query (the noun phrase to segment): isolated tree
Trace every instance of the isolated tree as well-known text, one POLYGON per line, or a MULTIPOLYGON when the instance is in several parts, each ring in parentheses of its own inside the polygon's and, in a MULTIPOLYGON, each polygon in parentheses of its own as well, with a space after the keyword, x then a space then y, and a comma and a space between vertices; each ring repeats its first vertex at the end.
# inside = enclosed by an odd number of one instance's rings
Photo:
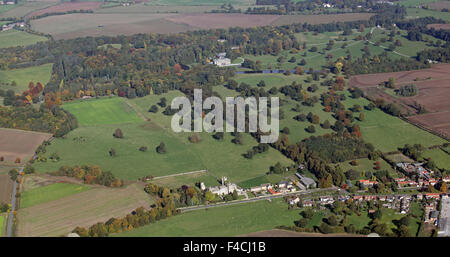
POLYGON ((223 140, 224 134, 223 132, 216 132, 213 136, 213 138, 220 141, 223 140))
POLYGON ((331 126, 330 122, 327 120, 325 120, 322 126, 324 129, 329 129, 331 126))
POLYGON ((194 134, 188 137, 189 141, 192 143, 196 143, 200 142, 200 138, 197 133, 194 133, 194 134))
POLYGON ((156 113, 158 111, 158 107, 156 105, 152 105, 149 110, 149 112, 156 113))
POLYGON ((116 138, 123 138, 123 133, 120 128, 117 128, 114 133, 113 136, 116 138))
POLYGON ((114 148, 111 148, 109 151, 109 153, 111 157, 115 157, 116 156, 116 152, 114 148))
POLYGON ((161 142, 156 149, 157 152, 161 154, 163 154, 167 152, 166 146, 165 146, 164 142, 161 142))
POLYGON ((146 152, 148 148, 145 146, 141 146, 139 149, 139 151, 146 152))

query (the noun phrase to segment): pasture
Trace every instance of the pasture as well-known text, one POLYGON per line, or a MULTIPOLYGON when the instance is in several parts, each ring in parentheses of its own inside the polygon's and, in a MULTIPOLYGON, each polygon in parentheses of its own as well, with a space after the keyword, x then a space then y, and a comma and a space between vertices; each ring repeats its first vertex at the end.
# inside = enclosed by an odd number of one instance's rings
POLYGON ((38 42, 43 42, 49 40, 45 37, 39 36, 33 34, 13 29, 6 31, 0 32, 0 48, 5 48, 19 46, 25 46, 34 44, 38 42))
POLYGON ((116 97, 111 98, 94 99, 80 100, 64 104, 63 108, 76 116, 80 126, 90 126, 106 124, 111 124, 132 123, 141 122, 142 120, 134 110, 129 106, 124 98, 116 97))
MULTIPOLYGON (((398 118, 385 113, 379 109, 375 109, 371 111, 364 110, 365 116, 365 121, 357 121, 361 130, 363 139, 373 144, 378 149, 384 152, 396 151, 400 147, 402 147, 406 144, 421 144, 425 146, 429 146, 446 143, 446 140, 425 131, 398 118)), ((350 107, 358 103, 361 106, 367 106, 370 102, 363 98, 355 99, 351 98, 349 93, 346 92, 347 96, 346 101, 344 101, 345 106, 350 107)), ((360 115, 357 112, 356 115, 360 115)))
POLYGON ((289 226, 294 225, 294 221, 300 219, 299 210, 288 210, 287 205, 282 199, 275 199, 270 202, 264 201, 227 206, 189 212, 180 214, 134 230, 117 234, 112 236, 129 237, 143 237, 174 236, 182 237, 185 236, 209 236, 233 236, 271 229, 281 225, 289 226))
POLYGON ((4 234, 6 227, 7 216, 4 214, 0 214, 0 236, 1 238, 4 234))
POLYGON ((0 18, 21 18, 28 14, 29 13, 39 9, 45 8, 56 4, 55 2, 47 1, 24 1, 17 5, 11 6, 0 6, 0 18), (3 10, 1 9, 4 8, 3 10))
POLYGON ((52 201, 69 196, 70 195, 79 193, 90 189, 90 187, 85 185, 78 184, 62 183, 56 183, 48 185, 31 189, 26 191, 22 193, 21 197, 20 208, 27 208, 36 205, 52 201))
POLYGON ((430 158, 434 161, 438 168, 443 169, 450 170, 450 155, 446 152, 439 148, 435 149, 433 149, 427 150, 423 152, 422 157, 426 158, 430 158))
POLYGON ((96 187, 89 190, 70 195, 44 203, 39 204, 26 208, 19 209, 18 214, 18 222, 16 235, 21 236, 57 236, 66 235, 72 231, 76 226, 88 227, 98 222, 105 222, 110 218, 124 216, 137 208, 142 206, 148 208, 152 201, 148 194, 144 192, 142 187, 137 184, 132 184, 122 188, 114 188, 96 187))
MULTIPOLYGON (((23 91, 28 90, 28 86, 30 82, 34 82, 35 85, 38 81, 39 82, 44 85, 50 80, 52 69, 53 63, 38 66, 34 66, 27 68, 14 69, 6 70, 0 70, 0 88, 4 90, 12 89, 17 94, 21 94, 23 91), (15 81, 17 85, 12 87, 11 82, 15 81)), ((0 36, 2 32, 1 31, 0 36)))
POLYGON ((0 128, 0 156, 4 156, 4 162, 11 164, 15 162, 16 158, 20 158, 21 163, 26 162, 31 159, 34 154, 36 149, 43 141, 47 140, 53 136, 51 134, 45 133, 26 131, 21 130, 0 128))
POLYGON ((192 186, 196 186, 196 182, 203 182, 206 187, 213 186, 217 186, 220 184, 217 178, 207 172, 200 172, 196 173, 188 174, 184 175, 174 176, 159 178, 155 178, 150 182, 157 185, 164 186, 170 188, 178 188, 184 185, 192 186))
MULTIPOLYGON (((56 153, 62 158, 57 162, 38 162, 34 164, 39 173, 43 173, 55 170, 64 165, 94 164, 98 165, 104 170, 108 170, 124 180, 135 180, 147 175, 162 176, 206 169, 217 178, 224 175, 229 177, 232 182, 237 182, 263 175, 269 171, 270 166, 279 161, 283 164, 290 164, 289 160, 273 149, 258 155, 250 161, 241 156, 258 143, 248 134, 243 135, 243 145, 237 145, 230 142, 234 137, 229 134, 225 134, 223 141, 214 140, 211 133, 199 133, 201 141, 195 144, 188 141, 189 133, 175 133, 170 128, 171 116, 163 115, 161 109, 155 114, 148 112, 150 106, 157 103, 161 97, 165 97, 170 105, 172 98, 181 94, 180 92, 171 92, 160 96, 152 95, 127 101, 137 110, 150 121, 114 124, 103 124, 110 123, 111 117, 104 121, 101 117, 95 122, 91 122, 85 119, 85 111, 74 111, 69 108, 77 117, 82 126, 69 133, 66 139, 56 138, 47 149, 47 154, 56 153), (155 149, 163 141, 168 149, 166 154, 158 154, 155 149), (116 128, 123 130, 124 138, 118 139, 112 136, 116 128), (108 152, 112 147, 116 152, 116 157, 111 157, 108 152), (137 150, 143 145, 149 149, 145 152, 137 150), (82 124, 89 124, 89 127, 82 124)), ((101 99, 99 100, 91 100, 81 103, 73 103, 77 105, 87 103, 98 104, 108 103, 111 99, 101 99)), ((124 101, 124 99, 116 98, 115 103, 125 104, 116 101, 124 101)), ((97 111, 98 116, 110 117, 97 111)))

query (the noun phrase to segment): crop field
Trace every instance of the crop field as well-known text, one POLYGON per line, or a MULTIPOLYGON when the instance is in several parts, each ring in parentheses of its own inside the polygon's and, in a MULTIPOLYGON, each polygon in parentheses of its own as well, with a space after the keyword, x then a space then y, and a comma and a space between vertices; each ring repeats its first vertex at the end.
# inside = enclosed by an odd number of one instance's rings
POLYGON ((289 15, 290 17, 271 15, 222 14, 218 13, 174 14, 166 13, 167 14, 155 13, 151 14, 139 13, 135 13, 131 16, 125 12, 118 13, 72 14, 52 16, 31 21, 32 29, 45 33, 51 34, 56 39, 65 39, 86 36, 94 36, 105 35, 109 36, 122 34, 129 35, 139 33, 174 33, 192 30, 235 27, 235 26, 246 27, 289 24, 303 22, 308 22, 312 24, 328 23, 334 21, 342 21, 365 20, 370 18, 371 14, 362 14, 358 13, 329 15, 289 15))
POLYGON ((115 97, 113 98, 106 98, 98 100, 82 100, 70 103, 64 104, 63 108, 75 115, 78 120, 80 126, 90 126, 106 124, 134 123, 138 122, 142 122, 142 120, 134 110, 129 106, 124 98, 115 97))
POLYGON ((27 1, 29 2, 24 2, 16 6, 0 6, 0 8, 7 8, 3 11, 0 9, 0 18, 20 18, 25 16, 29 13, 39 9, 45 8, 56 4, 55 2, 47 1, 27 1))
MULTIPOLYGON (((24 91, 28 89, 29 82, 34 82, 34 84, 41 82, 44 86, 50 80, 52 69, 53 64, 43 64, 45 65, 36 66, 25 68, 6 70, 0 70, 0 89, 6 90, 10 89, 14 90, 16 94, 20 94, 24 91), (17 86, 12 86, 11 82, 16 81, 17 86)), ((2 32, 1 31, 0 36, 2 32)))
POLYGON ((424 151, 422 155, 422 157, 427 158, 431 158, 436 164, 438 168, 443 169, 450 170, 450 155, 441 149, 439 148, 435 149, 433 149, 424 151))
POLYGON ((294 221, 300 219, 299 210, 288 210, 286 203, 281 199, 275 199, 270 202, 266 201, 261 201, 250 203, 221 207, 212 208, 204 210, 194 211, 188 212, 159 221, 156 223, 141 227, 132 231, 116 234, 116 236, 128 236, 132 237, 141 236, 153 237, 164 236, 189 236, 193 237, 198 236, 233 236, 265 230, 272 229, 280 225, 285 225, 289 226, 294 225, 294 221))
POLYGON ((21 196, 21 203, 20 208, 27 208, 36 205, 41 204, 63 198, 73 194, 79 193, 90 189, 90 187, 85 185, 65 183, 56 183, 45 186, 39 187, 23 192, 21 196))
POLYGON ((34 154, 36 149, 43 141, 47 140, 53 136, 47 133, 34 132, 28 131, 0 128, 0 156, 3 156, 6 163, 15 163, 16 158, 20 158, 22 163, 28 161, 34 154))
MULTIPOLYGON (((11 201, 11 196, 13 189, 14 183, 11 179, 9 175, 5 174, 0 174, 0 204, 1 202, 10 203, 11 201)), ((9 170, 11 169, 6 169, 9 170)))
MULTIPOLYGON (((406 144, 421 144, 425 146, 429 146, 446 143, 446 140, 425 131, 398 118, 385 113, 379 109, 375 109, 371 111, 364 110, 365 116, 365 121, 357 121, 361 130, 363 139, 373 144, 378 149, 384 152, 397 151, 398 147, 402 147, 406 144)), ((357 103, 361 106, 367 106, 370 102, 363 98, 355 99, 351 98, 349 93, 344 104, 347 106, 352 106, 357 103)))
MULTIPOLYGON (((279 161, 285 165, 291 162, 273 149, 250 160, 245 159, 241 155, 258 143, 248 134, 243 135, 244 145, 231 144, 232 136, 226 133, 223 141, 217 141, 208 133, 200 133, 200 142, 196 144, 190 143, 188 139, 189 133, 173 133, 170 127, 171 117, 163 115, 161 110, 155 114, 148 113, 150 106, 157 103, 161 97, 166 97, 168 104, 174 96, 179 96, 181 92, 172 92, 159 96, 153 95, 128 101, 137 110, 151 121, 115 124, 105 124, 101 118, 98 123, 86 121, 84 111, 73 112, 78 118, 81 124, 87 124, 91 126, 83 126, 69 133, 66 139, 55 139, 47 149, 47 155, 56 152, 62 159, 58 162, 43 162, 35 163, 36 170, 41 173, 56 170, 62 165, 94 164, 98 165, 104 170, 109 170, 119 177, 128 180, 135 180, 143 176, 152 175, 156 177, 206 169, 213 175, 217 177, 224 175, 229 177, 231 181, 237 182, 265 174, 269 171, 270 166, 279 161), (158 154, 155 149, 163 141, 168 149, 166 154, 158 154), (124 134, 124 138, 118 139, 112 136, 116 128, 120 128, 124 134), (113 147, 116 152, 116 157, 111 157, 108 152, 113 147), (142 146, 147 146, 148 152, 142 152, 138 150, 142 146)), ((110 99, 85 101, 90 104, 99 104, 98 110, 102 110, 101 104, 109 103, 110 99)), ((96 115, 107 117, 100 111, 96 115)), ((124 99, 116 98, 115 103, 124 99)), ((73 103, 79 105, 84 103, 73 103)))
POLYGON ((27 15, 28 18, 45 14, 58 13, 62 13, 70 11, 87 10, 94 10, 99 8, 102 6, 103 2, 66 2, 60 4, 48 7, 43 9, 37 10, 27 15))
POLYGON ((147 208, 152 203, 152 199, 144 192, 142 187, 137 184, 132 184, 122 188, 114 188, 96 187, 86 191, 74 194, 44 203, 38 204, 28 208, 19 209, 18 214, 18 221, 17 236, 54 236, 67 235, 77 226, 87 227, 98 222, 105 222, 112 217, 122 217, 139 207, 143 206, 147 208))
POLYGON ((450 65, 446 64, 438 64, 429 69, 401 72, 373 74, 352 76, 348 84, 353 87, 359 87, 366 91, 369 97, 382 98, 390 102, 394 102, 409 112, 416 113, 416 103, 425 107, 431 113, 408 117, 409 120, 420 125, 436 131, 449 137, 450 133, 450 122, 448 112, 450 109, 450 104, 446 97, 450 94, 450 86, 447 82, 450 77, 450 65), (395 78, 396 87, 400 87, 401 85, 412 84, 416 85, 419 90, 418 95, 411 97, 395 97, 388 94, 376 86, 385 81, 391 77, 395 78))
POLYGON ((22 31, 12 29, 7 31, 0 32, 0 48, 5 48, 19 46, 25 46, 34 44, 38 42, 48 41, 46 37, 39 36, 22 31))
POLYGON ((444 12, 431 10, 427 10, 418 8, 407 8, 407 14, 406 18, 411 19, 413 19, 423 17, 432 17, 445 20, 445 21, 450 22, 450 12, 444 12))

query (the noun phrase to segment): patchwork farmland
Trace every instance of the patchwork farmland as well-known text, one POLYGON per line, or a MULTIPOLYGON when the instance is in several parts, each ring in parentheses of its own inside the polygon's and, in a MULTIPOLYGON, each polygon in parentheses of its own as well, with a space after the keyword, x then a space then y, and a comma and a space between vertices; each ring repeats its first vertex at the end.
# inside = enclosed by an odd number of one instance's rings
POLYGON ((394 102, 403 108, 405 114, 409 114, 408 120, 450 138, 450 122, 449 118, 450 104, 448 97, 450 94, 450 85, 448 81, 450 78, 450 64, 435 64, 432 68, 428 69, 412 71, 373 74, 352 76, 349 81, 350 87, 358 87, 364 90, 369 98, 375 99, 381 98, 389 102, 394 102), (390 78, 395 78, 396 88, 402 85, 413 84, 418 88, 419 92, 416 96, 408 97, 401 97, 391 96, 378 86, 386 81, 390 78), (429 113, 417 115, 419 105, 424 106, 429 113))

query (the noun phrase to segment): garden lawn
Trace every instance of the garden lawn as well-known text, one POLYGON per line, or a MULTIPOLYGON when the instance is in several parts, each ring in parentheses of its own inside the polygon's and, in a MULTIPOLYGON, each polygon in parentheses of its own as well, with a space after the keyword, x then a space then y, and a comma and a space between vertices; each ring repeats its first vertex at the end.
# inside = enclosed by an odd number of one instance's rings
POLYGON ((435 149, 433 149, 424 151, 422 155, 422 157, 426 158, 430 158, 434 161, 438 168, 450 170, 450 155, 445 152, 439 148, 435 149))
POLYGON ((78 120, 79 125, 84 126, 107 124, 134 123, 143 121, 138 115, 126 102, 125 98, 114 97, 112 98, 95 99, 83 100, 79 100, 69 103, 63 105, 63 108, 76 116, 78 120))
POLYGON ((263 201, 207 209, 183 213, 131 231, 118 234, 115 236, 127 236, 136 237, 149 236, 153 237, 162 236, 209 236, 233 236, 271 229, 281 225, 289 226, 294 225, 294 221, 300 219, 299 210, 288 210, 287 205, 282 199, 275 199, 271 202, 263 201))
MULTIPOLYGON (((349 163, 352 161, 348 161, 337 164, 342 168, 343 173, 349 170, 355 170, 361 172, 372 172, 374 175, 377 171, 374 169, 376 161, 371 160, 367 158, 363 158, 361 159, 357 159, 358 163, 358 166, 354 166, 349 163)), ((380 162, 380 171, 383 170, 387 170, 392 177, 396 178, 399 176, 398 175, 395 171, 386 161, 381 158, 380 157, 377 161, 380 162)), ((358 178, 361 179, 366 179, 368 178, 362 177, 358 178)))
POLYGON ((21 202, 20 207, 25 208, 44 203, 63 198, 67 196, 85 191, 90 189, 90 187, 85 185, 64 183, 56 183, 48 185, 31 189, 22 193, 21 198, 21 202))
POLYGON ((20 46, 26 46, 36 44, 37 42, 41 42, 49 40, 45 37, 41 36, 39 36, 26 32, 13 29, 6 31, 0 32, 0 48, 4 48, 20 46))

